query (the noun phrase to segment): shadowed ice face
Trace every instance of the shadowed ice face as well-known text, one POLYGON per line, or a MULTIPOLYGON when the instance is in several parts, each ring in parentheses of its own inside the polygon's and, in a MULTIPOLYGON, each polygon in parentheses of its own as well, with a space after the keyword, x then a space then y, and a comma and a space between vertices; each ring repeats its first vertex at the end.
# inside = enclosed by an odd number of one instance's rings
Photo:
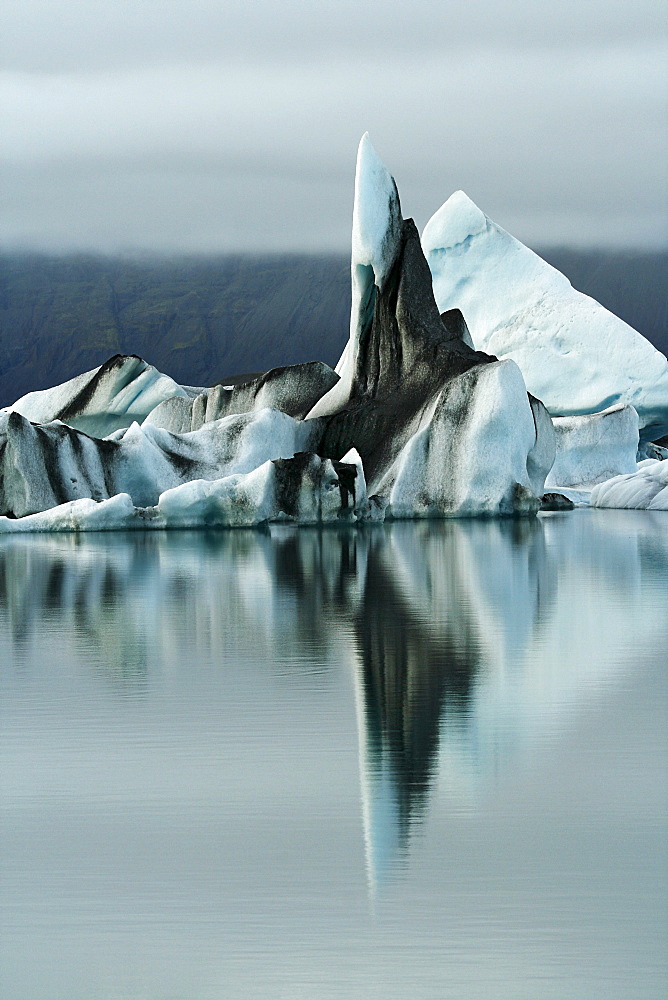
POLYGON ((311 453, 300 453, 289 459, 274 460, 277 510, 301 523, 325 523, 352 519, 355 502, 355 487, 358 471, 356 466, 325 459, 311 453))

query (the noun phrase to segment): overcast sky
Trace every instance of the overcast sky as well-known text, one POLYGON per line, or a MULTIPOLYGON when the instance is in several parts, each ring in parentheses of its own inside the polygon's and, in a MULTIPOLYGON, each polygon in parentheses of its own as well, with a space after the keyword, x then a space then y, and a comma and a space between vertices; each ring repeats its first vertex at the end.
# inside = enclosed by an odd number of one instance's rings
POLYGON ((667 245, 667 138, 668 22, 664 0, 451 0, 298 2, 278 0, 5 0, 0 15, 0 140, 1 192, 0 245, 7 248, 186 251, 345 250, 349 247, 355 155, 360 135, 368 129, 375 147, 397 180, 405 216, 414 216, 420 228, 454 189, 463 188, 495 221, 532 246, 555 244, 652 247, 667 245))

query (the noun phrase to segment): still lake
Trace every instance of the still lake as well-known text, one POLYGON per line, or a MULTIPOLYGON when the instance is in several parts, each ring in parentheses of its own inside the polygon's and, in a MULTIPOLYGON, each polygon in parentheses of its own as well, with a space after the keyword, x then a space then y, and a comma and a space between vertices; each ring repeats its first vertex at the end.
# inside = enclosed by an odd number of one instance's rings
POLYGON ((2 537, 0 541, 0 994, 4 1000, 327 1000, 331 998, 499 1000, 662 998, 668 994, 668 515, 658 512, 581 510, 523 520, 409 522, 359 527, 2 537))

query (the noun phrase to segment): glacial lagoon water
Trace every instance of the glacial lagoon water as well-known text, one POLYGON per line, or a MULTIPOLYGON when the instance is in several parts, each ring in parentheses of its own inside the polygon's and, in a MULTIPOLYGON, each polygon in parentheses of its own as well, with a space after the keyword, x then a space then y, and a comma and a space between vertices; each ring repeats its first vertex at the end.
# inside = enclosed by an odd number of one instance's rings
POLYGON ((628 511, 577 511, 525 520, 400 523, 351 528, 4 537, 0 543, 0 994, 4 1000, 393 999, 663 998, 668 992, 668 515, 628 511))

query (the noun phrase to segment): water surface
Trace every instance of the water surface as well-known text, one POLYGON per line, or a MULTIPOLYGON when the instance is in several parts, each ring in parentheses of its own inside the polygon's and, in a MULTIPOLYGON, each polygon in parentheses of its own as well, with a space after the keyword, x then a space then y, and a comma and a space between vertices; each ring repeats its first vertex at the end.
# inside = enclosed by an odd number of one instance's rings
POLYGON ((660 998, 668 991, 667 737, 668 517, 647 512, 578 511, 524 520, 417 522, 342 528, 5 537, 0 542, 0 993, 4 1000, 298 998, 660 998))

